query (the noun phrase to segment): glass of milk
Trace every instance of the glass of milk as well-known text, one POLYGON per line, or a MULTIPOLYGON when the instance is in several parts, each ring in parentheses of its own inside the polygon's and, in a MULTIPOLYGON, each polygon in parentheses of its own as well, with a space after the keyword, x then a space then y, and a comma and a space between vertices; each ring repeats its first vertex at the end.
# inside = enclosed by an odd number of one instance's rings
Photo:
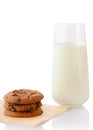
POLYGON ((53 64, 52 86, 52 91, 53 99, 59 104, 65 106, 76 107, 81 105, 88 99, 89 95, 89 91, 88 72, 87 53, 86 41, 85 36, 85 29, 84 24, 73 23, 70 23, 66 24, 56 24, 55 26, 54 37, 53 64))

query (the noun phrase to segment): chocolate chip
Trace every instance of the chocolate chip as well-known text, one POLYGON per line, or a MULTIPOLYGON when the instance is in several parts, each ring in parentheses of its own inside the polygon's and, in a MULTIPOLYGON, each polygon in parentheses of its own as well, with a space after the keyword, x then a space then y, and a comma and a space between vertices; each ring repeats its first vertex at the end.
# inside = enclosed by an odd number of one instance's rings
POLYGON ((21 101, 20 97, 18 95, 18 103, 22 102, 21 101))
POLYGON ((41 102, 37 102, 36 104, 38 108, 39 107, 42 105, 41 102))
POLYGON ((34 109, 31 107, 29 110, 23 111, 27 113, 32 113, 34 109))
POLYGON ((17 94, 15 93, 13 93, 13 96, 17 96, 17 94))

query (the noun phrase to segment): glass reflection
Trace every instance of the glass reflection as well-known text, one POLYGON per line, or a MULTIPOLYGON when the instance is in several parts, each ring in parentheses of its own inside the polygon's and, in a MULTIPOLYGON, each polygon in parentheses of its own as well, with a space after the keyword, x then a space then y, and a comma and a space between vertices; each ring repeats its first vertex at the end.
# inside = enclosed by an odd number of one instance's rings
POLYGON ((78 108, 72 109, 56 118, 52 120, 52 129, 55 130, 59 130, 57 129, 64 130, 89 130, 89 114, 87 110, 85 109, 87 108, 82 107, 78 108))

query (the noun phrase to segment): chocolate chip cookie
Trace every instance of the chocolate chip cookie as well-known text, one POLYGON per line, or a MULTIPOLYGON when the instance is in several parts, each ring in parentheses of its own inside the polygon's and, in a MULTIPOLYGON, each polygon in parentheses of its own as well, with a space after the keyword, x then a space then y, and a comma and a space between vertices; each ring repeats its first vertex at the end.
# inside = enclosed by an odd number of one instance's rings
POLYGON ((17 89, 19 90, 14 90, 8 93, 4 96, 5 104, 4 102, 5 113, 4 111, 5 115, 9 116, 18 117, 30 117, 42 114, 42 112, 43 112, 41 108, 42 104, 41 101, 43 98, 44 97, 42 93, 36 90, 24 89, 17 89))
POLYGON ((28 104, 35 103, 39 101, 44 97, 43 94, 36 90, 22 89, 18 89, 20 90, 15 90, 8 93, 4 96, 4 99, 6 102, 18 104, 28 104))
POLYGON ((39 108, 35 109, 35 110, 31 112, 32 111, 22 112, 14 112, 6 110, 4 112, 6 116, 17 117, 25 117, 23 118, 28 117, 32 117, 41 115, 43 112, 41 108, 39 108))
POLYGON ((17 104, 6 102, 5 101, 4 108, 10 111, 17 112, 18 112, 22 111, 20 112, 24 111, 28 111, 32 109, 33 110, 34 110, 42 105, 42 103, 40 102, 38 102, 30 104, 17 104))

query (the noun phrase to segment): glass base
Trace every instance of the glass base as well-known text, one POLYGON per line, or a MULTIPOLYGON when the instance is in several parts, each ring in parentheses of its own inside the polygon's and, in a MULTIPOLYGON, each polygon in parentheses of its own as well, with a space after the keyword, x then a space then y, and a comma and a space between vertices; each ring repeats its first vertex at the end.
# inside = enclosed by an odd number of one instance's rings
POLYGON ((73 106, 69 105, 59 105, 62 106, 66 108, 73 108, 71 109, 82 107, 82 104, 73 106))

